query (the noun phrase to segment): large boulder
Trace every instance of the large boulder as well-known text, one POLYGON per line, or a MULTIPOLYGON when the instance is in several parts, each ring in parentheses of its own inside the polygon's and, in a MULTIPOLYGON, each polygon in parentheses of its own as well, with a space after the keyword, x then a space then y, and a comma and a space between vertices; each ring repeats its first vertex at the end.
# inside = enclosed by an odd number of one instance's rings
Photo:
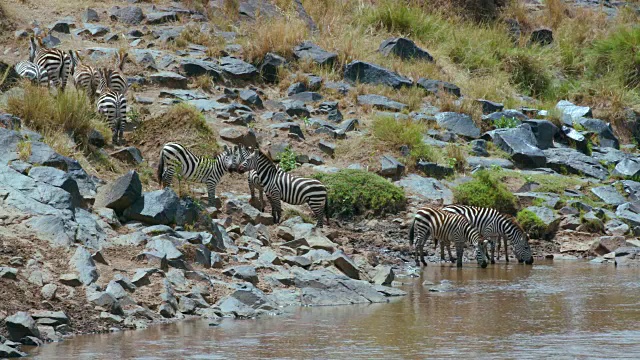
POLYGON ((529 124, 524 124, 515 128, 495 130, 491 132, 493 136, 494 143, 501 149, 509 154, 515 163, 522 167, 535 168, 546 166, 546 158, 543 152, 537 146, 536 139, 529 124))
POLYGON ((570 102, 565 100, 560 100, 556 105, 556 109, 561 112, 562 116, 562 120, 565 125, 572 126, 575 121, 583 117, 592 117, 592 110, 588 107, 578 106, 570 102))
POLYGON ((556 232, 561 221, 562 217, 558 216, 553 209, 543 206, 530 206, 525 209, 530 211, 536 215, 538 219, 539 219, 545 224, 546 228, 544 232, 543 236, 547 237, 551 234, 556 232))
POLYGON ((9 339, 13 341, 19 342, 25 337, 29 336, 38 338, 40 334, 35 321, 28 313, 24 312, 18 312, 4 319, 9 335, 9 339))
POLYGON ((535 137, 538 149, 544 150, 553 147, 553 141, 554 137, 558 134, 559 130, 557 126, 551 122, 547 120, 531 119, 527 119, 522 121, 529 125, 535 137))
POLYGON ((611 126, 610 123, 606 123, 600 119, 586 118, 584 117, 577 119, 577 122, 587 130, 593 132, 597 134, 600 147, 606 147, 618 149, 621 147, 619 141, 615 135, 611 126))
POLYGON ((332 66, 338 57, 336 53, 329 52, 321 48, 315 44, 308 41, 304 41, 304 42, 294 48, 294 55, 298 60, 309 59, 318 64, 323 65, 332 66))
POLYGON ((444 112, 436 114, 436 121, 440 127, 450 131, 457 135, 463 136, 469 138, 475 139, 479 138, 481 134, 480 130, 473 120, 469 115, 455 112, 444 112))
POLYGON ((131 6, 122 8, 115 6, 110 11, 110 18, 115 21, 121 22, 128 25, 137 25, 141 23, 144 18, 143 10, 139 7, 133 7, 131 6))
POLYGON ((387 154, 380 157, 381 168, 380 172, 380 176, 392 178, 394 180, 399 180, 404 173, 405 169, 405 165, 401 163, 396 159, 392 155, 387 154))
POLYGON ((636 227, 640 226, 640 201, 636 201, 634 202, 629 202, 619 205, 616 210, 616 216, 623 221, 628 224, 632 227, 636 227))
POLYGON ((112 182, 102 186, 99 190, 96 198, 94 207, 97 208, 106 207, 114 210, 118 213, 122 213, 126 209, 140 199, 142 192, 142 185, 136 171, 132 170, 131 171, 112 182))
POLYGON ((325 270, 308 271, 298 267, 291 268, 291 271, 294 276, 295 287, 300 288, 301 293, 300 298, 302 305, 338 305, 361 304, 382 302, 386 301, 385 296, 380 293, 370 284, 366 282, 351 279, 346 276, 337 275, 325 270))
POLYGON ((129 219, 136 220, 155 225, 162 224, 166 225, 174 223, 179 203, 179 198, 171 188, 164 188, 166 189, 144 193, 142 197, 137 200, 133 205, 124 211, 124 216, 129 219))
POLYGON ((357 100, 358 104, 371 106, 376 109, 382 110, 395 111, 401 111, 406 108, 405 104, 391 100, 385 96, 381 95, 371 94, 367 94, 365 95, 358 95, 357 100))
POLYGON ((402 188, 409 194, 421 201, 425 201, 442 202, 444 205, 453 204, 453 195, 452 191, 439 181, 435 179, 420 176, 416 174, 411 174, 394 183, 402 188))
POLYGON ((411 80, 383 67, 374 64, 356 60, 350 63, 345 67, 344 78, 349 81, 375 85, 384 85, 389 86, 395 89, 412 86, 412 82, 411 80))
POLYGON ((73 206, 77 207, 81 206, 83 198, 79 190, 77 182, 69 176, 69 174, 61 170, 55 168, 43 166, 38 166, 30 169, 29 176, 35 180, 63 189, 71 195, 73 206))
POLYGON ((175 89, 188 89, 188 79, 185 77, 177 73, 169 71, 162 71, 160 72, 154 73, 149 76, 151 83, 170 88, 175 89))
POLYGON ((217 80, 222 80, 222 69, 214 62, 197 59, 187 58, 180 61, 180 67, 186 76, 196 77, 194 76, 208 75, 212 77, 217 80))
POLYGON ((416 59, 425 60, 431 62, 433 61, 433 57, 426 51, 417 46, 414 41, 409 39, 400 37, 401 38, 394 38, 388 39, 382 42, 379 48, 379 51, 386 56, 392 54, 404 59, 416 59))
POLYGON ((460 88, 456 85, 451 83, 439 80, 428 79, 424 78, 420 78, 416 83, 418 87, 422 88, 429 94, 437 95, 441 92, 445 92, 453 95, 457 97, 461 96, 460 88))
POLYGON ((231 57, 224 57, 220 59, 220 67, 223 71, 226 76, 234 80, 240 79, 245 80, 250 80, 258 74, 258 71, 256 67, 239 59, 231 57))
POLYGON ((614 175, 625 177, 635 177, 640 176, 640 159, 634 158, 636 159, 628 158, 619 162, 615 167, 612 173, 614 175))
POLYGON ((621 195, 615 187, 610 185, 601 186, 592 188, 591 192, 604 202, 605 204, 610 205, 616 205, 614 206, 620 205, 626 202, 625 198, 621 195))
POLYGON ((286 59, 276 54, 272 53, 267 53, 264 57, 258 69, 263 79, 267 82, 273 83, 278 81, 278 77, 279 69, 286 65, 286 59))
POLYGON ((583 174, 587 176, 603 180, 607 178, 608 172, 597 160, 580 152, 570 148, 551 148, 546 150, 542 150, 547 160, 547 166, 560 173, 583 174))
POLYGON ((84 285, 89 285, 95 282, 99 277, 95 263, 92 257, 90 252, 83 246, 79 246, 70 260, 69 263, 70 268, 74 270, 77 273, 80 280, 84 285))

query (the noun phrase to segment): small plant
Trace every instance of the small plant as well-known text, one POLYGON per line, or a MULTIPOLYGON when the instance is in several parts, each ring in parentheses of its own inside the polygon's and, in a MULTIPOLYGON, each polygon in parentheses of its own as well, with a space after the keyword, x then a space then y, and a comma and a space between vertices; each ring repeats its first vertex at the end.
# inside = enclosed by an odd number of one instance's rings
POLYGON ((281 153, 279 164, 282 169, 287 172, 291 171, 297 167, 296 159, 296 155, 294 151, 288 146, 287 146, 282 154, 281 153))
POLYGON ((499 129, 509 128, 513 128, 517 127, 519 122, 517 119, 510 117, 501 116, 500 118, 494 120, 493 123, 494 126, 499 129))
POLYGON ((518 222, 528 234, 531 238, 535 238, 540 239, 544 238, 547 232, 547 227, 545 223, 533 212, 527 209, 522 209, 517 215, 516 219, 518 222))
POLYGON ((20 160, 25 161, 30 157, 32 152, 31 145, 31 141, 25 140, 21 140, 17 145, 18 157, 19 155, 20 160))
POLYGON ((493 208, 503 213, 512 214, 516 212, 517 202, 515 197, 505 186, 500 180, 498 172, 486 170, 480 170, 473 174, 473 180, 467 182, 459 185, 453 189, 454 197, 455 201, 460 204, 482 207, 493 208))
POLYGON ((365 171, 345 169, 333 174, 317 174, 313 176, 327 186, 329 202, 329 212, 334 216, 348 218, 359 215, 379 215, 388 213, 393 214, 403 209, 407 203, 403 189, 376 174, 365 171))
POLYGON ((464 172, 466 165, 467 167, 467 162, 466 158, 465 149, 463 146, 458 146, 455 144, 448 144, 445 149, 446 156, 448 157, 448 162, 449 166, 453 168, 458 172, 464 172))

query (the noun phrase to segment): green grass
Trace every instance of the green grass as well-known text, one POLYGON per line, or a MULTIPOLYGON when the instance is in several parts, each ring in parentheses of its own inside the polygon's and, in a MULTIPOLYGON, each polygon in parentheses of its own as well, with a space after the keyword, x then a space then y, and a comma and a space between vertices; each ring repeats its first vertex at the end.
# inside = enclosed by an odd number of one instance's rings
POLYGON ((640 47, 640 27, 636 25, 632 27, 627 26, 623 26, 618 27, 604 38, 594 42, 592 47, 587 52, 590 76, 594 77, 610 77, 619 83, 631 88, 637 88, 640 83, 640 54, 637 52, 640 47))
POLYGON ((287 172, 291 171, 297 167, 296 158, 296 153, 290 148, 292 147, 287 146, 284 151, 280 156, 280 159, 279 164, 282 169, 287 172))
POLYGON ((473 180, 467 182, 459 185, 453 189, 454 199, 456 203, 467 205, 482 207, 493 208, 503 213, 512 214, 516 212, 517 204, 516 198, 505 186, 501 181, 500 176, 501 171, 481 170, 473 174, 473 180))
POLYGON ((493 120, 493 124, 496 128, 500 129, 509 128, 514 128, 518 126, 518 120, 514 118, 502 116, 498 119, 493 120))
POLYGON ((439 150, 428 145, 423 142, 423 135, 426 129, 423 124, 409 120, 396 120, 393 116, 383 115, 378 115, 373 118, 371 128, 373 137, 393 151, 398 151, 402 145, 407 145, 410 150, 409 162, 414 163, 421 159, 426 161, 437 162, 443 158, 442 154, 439 150))
POLYGON ((359 215, 374 215, 393 214, 403 209, 407 203, 403 189, 396 186, 387 180, 373 173, 360 170, 353 170, 345 169, 333 174, 317 174, 313 176, 327 186, 329 202, 329 212, 334 216, 348 218, 359 215))
POLYGON ((531 238, 537 238, 539 239, 544 238, 547 232, 547 226, 536 214, 529 210, 524 209, 517 213, 516 219, 518 222, 531 238))
POLYGON ((583 185, 586 183, 574 177, 566 176, 551 175, 539 174, 527 176, 527 180, 540 184, 540 187, 535 190, 537 192, 549 192, 559 194, 561 195, 564 194, 565 189, 574 189, 576 186, 583 185))

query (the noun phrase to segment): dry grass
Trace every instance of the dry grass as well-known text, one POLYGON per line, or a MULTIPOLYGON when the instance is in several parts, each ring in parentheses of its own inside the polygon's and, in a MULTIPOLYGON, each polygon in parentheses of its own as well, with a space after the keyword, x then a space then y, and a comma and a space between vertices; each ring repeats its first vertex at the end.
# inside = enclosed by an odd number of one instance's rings
POLYGON ((30 157, 32 152, 31 145, 31 141, 25 140, 21 140, 17 145, 18 157, 19 155, 20 160, 25 161, 30 157))
POLYGON ((263 19, 251 24, 246 24, 241 27, 241 32, 244 36, 243 49, 243 55, 246 62, 259 63, 268 52, 272 52, 289 59, 293 57, 293 48, 307 38, 308 32, 306 25, 300 20, 296 18, 287 17, 280 19, 263 19))
POLYGON ((174 43, 174 47, 178 49, 185 49, 190 43, 205 46, 207 47, 206 56, 217 57, 222 56, 226 43, 224 38, 216 35, 210 31, 206 32, 201 31, 200 26, 194 25, 189 25, 184 29, 174 43))
POLYGON ((194 86, 207 92, 212 92, 214 87, 214 83, 212 77, 208 75, 203 75, 193 79, 193 86, 194 86))

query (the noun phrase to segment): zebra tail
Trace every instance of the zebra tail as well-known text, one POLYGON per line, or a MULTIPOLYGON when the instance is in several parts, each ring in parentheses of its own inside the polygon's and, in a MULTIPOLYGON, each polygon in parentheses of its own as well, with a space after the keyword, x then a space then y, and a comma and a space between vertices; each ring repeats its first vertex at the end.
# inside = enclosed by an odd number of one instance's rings
POLYGON ((162 150, 161 152, 160 159, 158 164, 157 173, 157 177, 159 185, 162 186, 162 178, 164 166, 164 158, 162 150))
POLYGON ((410 227, 409 236, 410 246, 413 246, 414 242, 414 232, 415 218, 410 227))
POLYGON ((324 210, 326 218, 327 224, 328 227, 329 225, 329 211, 328 198, 328 194, 329 193, 325 194, 325 201, 324 210))

